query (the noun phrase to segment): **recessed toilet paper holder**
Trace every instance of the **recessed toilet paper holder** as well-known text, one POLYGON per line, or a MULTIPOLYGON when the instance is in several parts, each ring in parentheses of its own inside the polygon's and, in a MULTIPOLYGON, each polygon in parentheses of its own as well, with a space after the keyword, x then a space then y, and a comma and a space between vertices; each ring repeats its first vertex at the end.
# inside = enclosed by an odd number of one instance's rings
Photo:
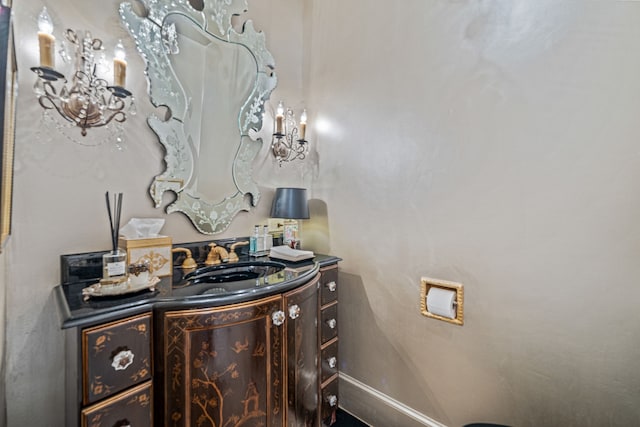
POLYGON ((424 316, 458 325, 463 325, 464 321, 464 288, 462 284, 455 282, 425 277, 421 277, 421 284, 420 309, 424 316), (455 310, 455 317, 451 318, 432 313, 428 310, 427 303, 427 298, 429 291, 432 287, 439 288, 447 291, 451 291, 455 292, 455 298, 452 303, 453 307, 455 310))

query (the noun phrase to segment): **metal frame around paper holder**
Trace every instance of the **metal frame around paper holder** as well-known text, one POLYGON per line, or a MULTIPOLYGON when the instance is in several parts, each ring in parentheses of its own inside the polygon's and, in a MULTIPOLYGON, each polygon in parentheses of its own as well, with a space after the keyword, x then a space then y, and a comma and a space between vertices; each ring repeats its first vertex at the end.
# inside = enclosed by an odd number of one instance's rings
POLYGON ((424 276, 421 280, 420 310, 422 315, 435 319, 462 326, 464 322, 464 289, 463 285, 459 283, 425 277, 424 276), (430 287, 437 287, 446 290, 452 290, 456 292, 456 300, 454 304, 456 308, 456 318, 452 319, 431 313, 427 309, 427 297, 430 287))

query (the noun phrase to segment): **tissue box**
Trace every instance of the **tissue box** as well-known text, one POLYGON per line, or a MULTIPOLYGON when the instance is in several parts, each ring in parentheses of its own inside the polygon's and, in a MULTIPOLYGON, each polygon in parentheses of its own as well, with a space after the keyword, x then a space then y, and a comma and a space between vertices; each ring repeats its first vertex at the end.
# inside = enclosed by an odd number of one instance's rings
POLYGON ((168 236, 157 236, 152 237, 128 239, 123 237, 119 237, 119 247, 126 250, 128 258, 128 263, 135 263, 146 259, 150 265, 150 273, 154 276, 166 276, 172 274, 172 239, 168 236))

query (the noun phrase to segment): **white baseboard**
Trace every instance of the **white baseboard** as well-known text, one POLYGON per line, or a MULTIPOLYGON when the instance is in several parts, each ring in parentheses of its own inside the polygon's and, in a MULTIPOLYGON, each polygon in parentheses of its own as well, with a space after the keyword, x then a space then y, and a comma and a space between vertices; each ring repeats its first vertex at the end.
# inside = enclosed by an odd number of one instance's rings
POLYGON ((344 373, 340 372, 339 377, 339 404, 341 408, 373 427, 448 427, 394 399, 344 373))

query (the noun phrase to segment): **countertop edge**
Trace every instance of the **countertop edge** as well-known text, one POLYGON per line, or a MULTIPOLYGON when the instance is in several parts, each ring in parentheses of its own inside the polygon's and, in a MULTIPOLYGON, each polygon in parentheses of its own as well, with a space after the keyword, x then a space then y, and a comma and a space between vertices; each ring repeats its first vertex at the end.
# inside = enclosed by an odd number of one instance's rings
POLYGON ((285 283, 237 294, 216 297, 210 296, 197 298, 177 297, 163 297, 151 294, 146 298, 141 298, 139 302, 133 304, 129 303, 117 306, 99 313, 74 317, 67 304, 62 285, 58 285, 54 288, 59 312, 62 319, 61 329, 90 326, 138 314, 156 308, 164 310, 175 308, 215 307, 261 299, 273 295, 287 292, 311 280, 319 273, 320 269, 337 263, 343 259, 333 256, 328 256, 316 262, 314 267, 297 278, 285 283))

